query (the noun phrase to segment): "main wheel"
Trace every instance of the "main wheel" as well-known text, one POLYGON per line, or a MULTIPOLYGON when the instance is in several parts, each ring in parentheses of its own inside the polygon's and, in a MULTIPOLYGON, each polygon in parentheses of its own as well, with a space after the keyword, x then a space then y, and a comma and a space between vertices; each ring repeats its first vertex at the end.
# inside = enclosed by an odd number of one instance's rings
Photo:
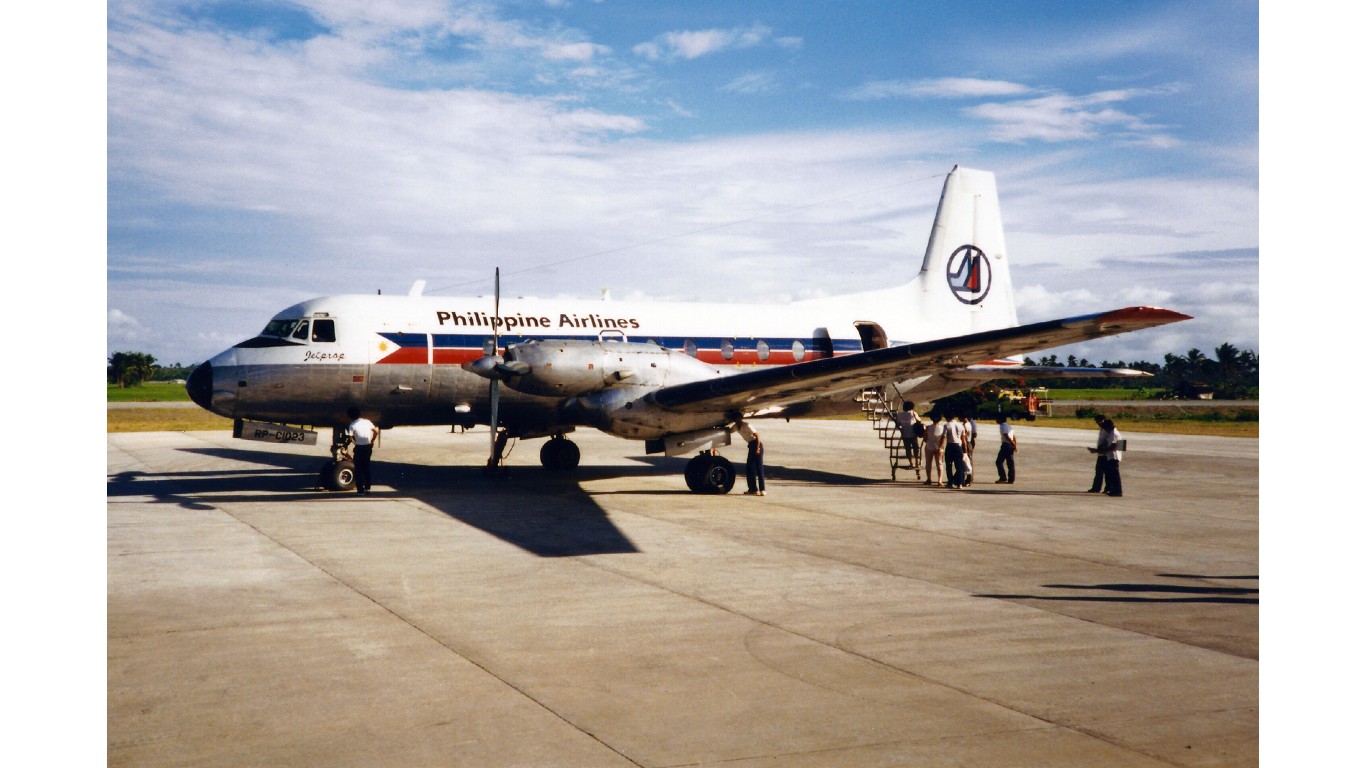
POLYGON ((699 454, 689 461, 685 468, 684 475, 687 486, 692 492, 699 493, 705 492, 703 485, 703 478, 709 468, 711 456, 705 454, 699 454))
POLYGON ((328 490, 335 491, 347 491, 355 489, 356 479, 354 462, 350 460, 342 460, 325 462, 320 474, 321 485, 328 490))
POLYGON ((711 461, 702 478, 703 491, 708 493, 723 494, 729 493, 733 487, 736 479, 736 472, 732 463, 726 458, 719 456, 710 456, 711 461))
POLYGON ((685 468, 684 477, 689 489, 697 493, 726 494, 733 488, 736 478, 736 474, 733 464, 723 457, 703 453, 693 458, 685 468))
POLYGON ((575 443, 563 437, 554 437, 543 445, 540 452, 540 459, 542 464, 546 469, 558 471, 568 471, 577 467, 581 457, 580 451, 575 443))

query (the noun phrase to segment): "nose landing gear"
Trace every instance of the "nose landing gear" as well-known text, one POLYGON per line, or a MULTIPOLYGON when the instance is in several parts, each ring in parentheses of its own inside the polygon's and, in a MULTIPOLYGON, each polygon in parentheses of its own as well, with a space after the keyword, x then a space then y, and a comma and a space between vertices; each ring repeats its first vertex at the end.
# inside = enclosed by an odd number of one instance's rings
POLYGON ((331 450, 332 459, 324 463, 319 474, 319 486, 330 491, 350 491, 355 489, 356 480, 355 467, 349 448, 349 441, 344 430, 334 428, 331 450))

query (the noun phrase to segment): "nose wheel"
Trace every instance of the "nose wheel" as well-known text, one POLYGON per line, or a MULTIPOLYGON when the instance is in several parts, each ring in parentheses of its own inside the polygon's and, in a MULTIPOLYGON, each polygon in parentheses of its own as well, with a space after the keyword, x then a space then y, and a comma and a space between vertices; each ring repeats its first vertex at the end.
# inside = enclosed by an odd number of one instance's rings
POLYGON ((334 427, 330 452, 333 458, 323 464, 318 477, 318 486, 330 491, 349 491, 355 489, 356 480, 355 465, 350 451, 349 440, 344 429, 334 427))
POLYGON ((355 489, 356 478, 354 461, 348 459, 328 461, 321 469, 319 479, 320 485, 328 491, 349 491, 355 489))

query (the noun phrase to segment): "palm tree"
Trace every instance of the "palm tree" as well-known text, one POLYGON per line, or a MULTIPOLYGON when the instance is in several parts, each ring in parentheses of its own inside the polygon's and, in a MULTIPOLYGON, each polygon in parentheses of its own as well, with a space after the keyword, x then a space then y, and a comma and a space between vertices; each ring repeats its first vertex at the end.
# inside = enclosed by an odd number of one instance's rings
POLYGON ((111 383, 115 383, 121 388, 137 385, 151 378, 155 364, 155 358, 149 354, 134 352, 117 352, 108 359, 108 377, 111 383))

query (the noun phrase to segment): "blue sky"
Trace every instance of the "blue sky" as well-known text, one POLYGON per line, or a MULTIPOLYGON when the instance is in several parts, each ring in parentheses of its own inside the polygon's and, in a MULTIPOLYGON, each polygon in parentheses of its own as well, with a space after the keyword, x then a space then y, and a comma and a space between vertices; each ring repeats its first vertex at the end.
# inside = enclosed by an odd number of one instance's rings
POLYGON ((316 294, 402 292, 420 278, 432 293, 485 293, 499 265, 508 294, 563 295, 764 301, 848 292, 906 279, 918 268, 944 173, 957 163, 996 171, 1022 322, 1143 303, 1167 306, 1198 318, 1171 328, 1060 350, 1093 359, 1161 360, 1162 353, 1229 343, 1259 350, 1258 8, 1255 3, 624 2, 583 0, 499 2, 120 2, 107 8, 107 351, 146 350, 163 363, 199 361, 252 334, 278 309, 316 294))

